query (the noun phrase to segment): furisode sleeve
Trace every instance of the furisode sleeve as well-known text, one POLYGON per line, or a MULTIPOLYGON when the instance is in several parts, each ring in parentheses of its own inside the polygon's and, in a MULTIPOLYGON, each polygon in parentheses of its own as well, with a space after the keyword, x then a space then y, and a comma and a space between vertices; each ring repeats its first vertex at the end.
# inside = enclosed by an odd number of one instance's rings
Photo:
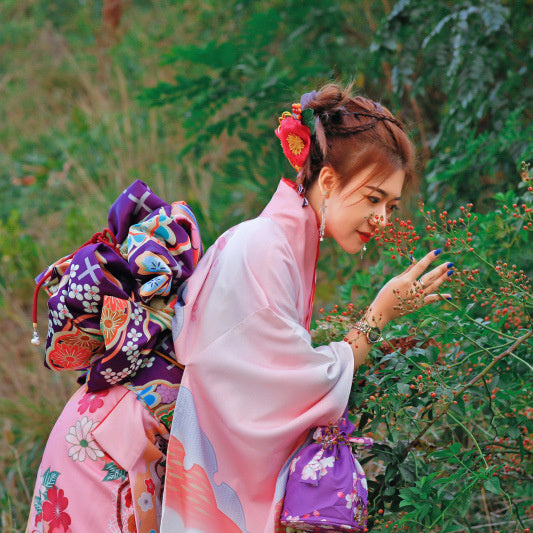
MULTIPOLYGON (((236 526, 222 531, 275 531, 264 526, 274 520, 277 501, 276 483, 280 470, 312 427, 333 422, 341 416, 348 400, 353 374, 353 357, 351 347, 342 341, 313 349, 309 334, 303 325, 309 296, 301 293, 301 285, 290 249, 276 231, 276 224, 268 219, 257 219, 238 227, 228 239, 214 248, 199 266, 207 271, 190 282, 183 328, 185 335, 177 337, 176 348, 179 360, 187 366, 178 399, 172 432, 183 455, 183 473, 172 475, 180 469, 170 461, 170 485, 175 478, 176 491, 167 490, 167 507, 173 507, 185 524, 207 532, 215 524, 203 523, 201 516, 217 516, 213 505, 199 509, 193 501, 198 499, 198 482, 189 494, 183 482, 184 472, 193 464, 204 470, 210 486, 202 501, 216 502, 216 512, 225 509, 224 513, 236 526), (181 426, 177 417, 184 418, 181 426)), ((168 512, 163 523, 171 523, 168 512)))

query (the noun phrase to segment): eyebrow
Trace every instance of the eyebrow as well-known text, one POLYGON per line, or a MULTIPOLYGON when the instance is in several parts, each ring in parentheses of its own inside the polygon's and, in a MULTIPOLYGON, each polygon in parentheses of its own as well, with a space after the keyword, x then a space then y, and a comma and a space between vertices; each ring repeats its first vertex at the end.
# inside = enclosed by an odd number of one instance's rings
MULTIPOLYGON (((377 187, 366 185, 365 188, 372 189, 370 190, 375 191, 379 193, 385 197, 386 197, 390 196, 383 190, 377 187)), ((401 198, 400 196, 393 199, 394 200, 401 200, 401 198)))

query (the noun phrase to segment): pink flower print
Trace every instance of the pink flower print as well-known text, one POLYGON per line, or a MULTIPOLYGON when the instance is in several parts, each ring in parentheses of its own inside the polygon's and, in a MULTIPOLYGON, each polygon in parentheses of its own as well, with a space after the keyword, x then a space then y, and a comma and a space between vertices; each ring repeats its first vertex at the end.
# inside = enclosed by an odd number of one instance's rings
POLYGON ((290 472, 291 474, 294 473, 297 463, 300 459, 301 458, 299 455, 298 457, 292 460, 290 467, 290 472))
POLYGON ((79 403, 78 412, 82 415, 88 408, 90 413, 94 413, 97 409, 103 406, 104 402, 102 398, 108 394, 108 389, 100 392, 94 393, 87 393, 79 400, 78 405, 79 403))
POLYGON ((64 512, 68 505, 68 500, 64 495, 64 491, 54 486, 47 491, 47 501, 43 501, 42 510, 43 520, 48 522, 49 528, 50 531, 54 531, 56 528, 63 532, 70 531, 69 526, 71 522, 70 516, 65 512, 64 512))
POLYGON ((150 494, 154 494, 155 492, 155 487, 154 483, 152 479, 145 479, 145 483, 147 490, 150 494))

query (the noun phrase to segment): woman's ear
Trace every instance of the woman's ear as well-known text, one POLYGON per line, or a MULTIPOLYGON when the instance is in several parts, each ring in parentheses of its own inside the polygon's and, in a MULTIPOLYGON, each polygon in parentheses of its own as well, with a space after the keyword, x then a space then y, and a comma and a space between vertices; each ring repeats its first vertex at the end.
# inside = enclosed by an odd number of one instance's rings
POLYGON ((338 175, 334 169, 330 166, 324 166, 321 170, 317 179, 319 188, 322 195, 326 195, 326 198, 339 184, 339 179, 338 175))

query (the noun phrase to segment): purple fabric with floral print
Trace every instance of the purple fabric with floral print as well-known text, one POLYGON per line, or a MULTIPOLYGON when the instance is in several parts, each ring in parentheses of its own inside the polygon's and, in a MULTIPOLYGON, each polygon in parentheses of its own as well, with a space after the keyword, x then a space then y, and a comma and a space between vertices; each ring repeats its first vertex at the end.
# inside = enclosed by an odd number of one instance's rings
POLYGON ((152 192, 146 184, 138 180, 122 193, 110 209, 108 224, 118 243, 97 242, 83 246, 71 257, 66 257, 50 266, 35 281, 48 277, 45 287, 48 292, 49 323, 45 356, 45 366, 58 370, 71 369, 85 371, 82 381, 86 381, 90 392, 104 389, 118 383, 125 384, 145 399, 150 408, 175 399, 183 371, 176 366, 170 330, 178 288, 191 274, 202 253, 202 246, 196 221, 188 206, 181 201, 169 205, 152 192), (145 389, 150 388, 150 397, 145 389))
POLYGON ((346 412, 336 425, 317 428, 313 435, 313 442, 303 447, 292 460, 290 465, 281 520, 282 525, 305 531, 364 531, 367 523, 367 500, 368 490, 364 471, 352 452, 351 443, 372 446, 372 440, 367 438, 349 437, 355 429, 346 412))

